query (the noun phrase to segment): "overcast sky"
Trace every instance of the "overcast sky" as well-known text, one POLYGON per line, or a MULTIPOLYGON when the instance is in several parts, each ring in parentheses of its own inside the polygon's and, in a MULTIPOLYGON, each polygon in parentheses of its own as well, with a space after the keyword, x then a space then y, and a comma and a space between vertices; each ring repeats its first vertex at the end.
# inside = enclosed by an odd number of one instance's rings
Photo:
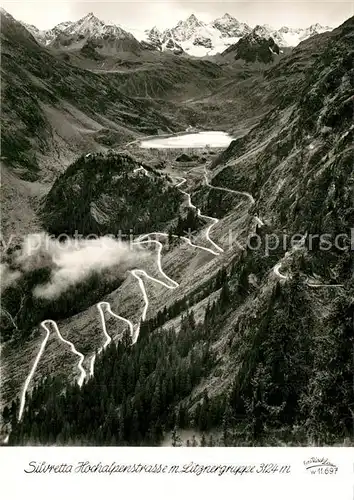
POLYGON ((156 25, 160 28, 172 27, 178 20, 186 18, 192 13, 202 20, 209 21, 221 16, 227 12, 242 22, 246 22, 252 26, 259 24, 269 24, 277 28, 285 25, 293 27, 306 27, 317 22, 321 24, 335 27, 354 14, 354 2, 330 1, 309 1, 295 2, 287 0, 266 1, 260 2, 255 0, 243 1, 207 1, 143 0, 133 0, 129 2, 117 0, 107 1, 90 1, 80 2, 73 0, 60 1, 56 0, 1 0, 1 6, 17 19, 35 25, 41 29, 50 28, 62 21, 76 20, 91 12, 104 21, 122 25, 128 28, 144 29, 156 25))

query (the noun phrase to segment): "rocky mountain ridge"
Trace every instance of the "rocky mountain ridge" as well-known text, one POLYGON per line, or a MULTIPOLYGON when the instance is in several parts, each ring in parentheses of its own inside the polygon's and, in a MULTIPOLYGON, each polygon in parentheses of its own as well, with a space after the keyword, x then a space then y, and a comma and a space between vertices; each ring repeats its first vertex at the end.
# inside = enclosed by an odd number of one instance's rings
POLYGON ((57 25, 52 29, 44 31, 38 30, 34 27, 30 25, 25 25, 26 27, 40 43, 46 46, 56 48, 73 48, 82 47, 88 41, 96 42, 96 46, 109 53, 114 48, 119 51, 125 51, 134 52, 144 49, 133 35, 119 26, 112 24, 106 24, 91 12, 82 18, 75 22, 64 22, 57 25))
POLYGON ((296 46, 300 41, 332 29, 328 26, 324 27, 317 23, 307 28, 291 28, 285 26, 277 30, 268 25, 258 25, 254 28, 243 22, 239 21, 234 17, 227 13, 221 17, 207 23, 198 19, 196 15, 192 14, 185 20, 181 20, 173 27, 161 30, 156 27, 143 31, 132 29, 126 30, 117 25, 104 23, 92 13, 88 14, 74 23, 70 21, 61 23, 49 30, 39 30, 35 26, 25 24, 26 27, 41 44, 58 48, 69 47, 89 39, 102 41, 113 40, 120 40, 119 50, 140 50, 144 48, 138 42, 147 42, 159 50, 176 50, 195 56, 211 55, 222 52, 230 45, 234 44, 242 37, 250 33, 255 28, 259 36, 271 38, 281 47, 296 46))

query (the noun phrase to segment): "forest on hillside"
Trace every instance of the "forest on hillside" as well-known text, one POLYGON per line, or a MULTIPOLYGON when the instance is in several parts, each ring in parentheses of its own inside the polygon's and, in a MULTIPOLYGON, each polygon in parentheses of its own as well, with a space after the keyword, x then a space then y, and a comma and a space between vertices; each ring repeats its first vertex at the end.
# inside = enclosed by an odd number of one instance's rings
POLYGON ((202 444, 227 446, 279 444, 285 442, 296 445, 339 443, 352 435, 353 394, 352 389, 352 357, 354 304, 344 295, 336 296, 331 313, 321 325, 314 320, 308 290, 299 268, 290 281, 281 284, 277 281, 264 298, 256 317, 239 316, 227 340, 234 369, 228 388, 214 395, 209 394, 208 387, 198 392, 197 387, 213 373, 218 373, 218 353, 213 346, 218 337, 218 331, 235 308, 246 303, 257 291, 247 278, 252 270, 253 259, 244 254, 240 262, 220 271, 207 285, 206 294, 219 289, 218 299, 207 305, 203 322, 196 323, 193 312, 193 299, 160 311, 158 316, 142 324, 139 341, 133 345, 127 331, 117 344, 113 343, 97 357, 95 373, 81 388, 76 385, 66 387, 56 377, 44 379, 28 396, 22 421, 17 423, 18 401, 3 410, 3 419, 12 425, 9 444, 110 445, 159 445, 167 435, 177 444, 179 430, 190 429, 202 433, 202 444), (182 312, 180 330, 160 328, 165 322, 182 312), (212 437, 217 431, 219 438, 212 437))
POLYGON ((146 173, 138 170, 142 165, 126 154, 117 154, 112 152, 106 155, 98 154, 78 158, 56 181, 45 199, 42 209, 42 217, 45 229, 51 234, 58 235, 64 233, 68 235, 74 235, 76 230, 79 234, 85 235, 130 234, 131 230, 136 235, 163 229, 167 223, 178 215, 179 208, 184 198, 182 194, 169 180, 167 176, 145 165, 146 173))

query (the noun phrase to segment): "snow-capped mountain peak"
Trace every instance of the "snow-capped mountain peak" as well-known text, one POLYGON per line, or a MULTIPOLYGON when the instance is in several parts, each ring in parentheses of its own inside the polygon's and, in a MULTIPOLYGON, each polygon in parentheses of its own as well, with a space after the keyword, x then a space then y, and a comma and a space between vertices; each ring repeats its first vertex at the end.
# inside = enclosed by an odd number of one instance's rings
POLYGON ((65 50, 69 47, 78 50, 83 50, 85 54, 92 55, 92 50, 96 49, 103 53, 125 52, 137 52, 144 48, 131 33, 114 24, 107 24, 90 12, 85 16, 76 21, 68 21, 60 23, 50 30, 44 31, 40 31, 34 26, 30 26, 23 23, 28 30, 40 44, 47 46, 65 50))
POLYGON ((284 26, 277 30, 281 33, 288 33, 297 34, 301 32, 302 30, 299 28, 293 28, 285 26, 284 26))
POLYGON ((236 21, 236 19, 228 13, 226 13, 221 17, 223 18, 219 18, 225 20, 226 22, 229 21, 236 21))
POLYGON ((179 27, 185 30, 187 37, 188 33, 193 31, 194 30, 199 28, 205 26, 205 23, 204 23, 197 18, 194 14, 192 14, 185 20, 180 20, 175 27, 175 30, 178 26, 179 27))
POLYGON ((150 40, 154 42, 158 41, 161 39, 162 33, 155 25, 153 28, 145 30, 144 33, 148 40, 150 40))
POLYGON ((322 33, 326 31, 333 29, 327 26, 323 26, 318 23, 315 23, 305 30, 312 34, 317 34, 322 33))
POLYGON ((154 47, 157 49, 161 50, 162 48, 162 33, 155 25, 153 28, 144 30, 143 38, 136 32, 133 34, 139 38, 137 39, 141 39, 149 43, 154 47))
POLYGON ((154 26, 154 27, 148 30, 145 30, 145 32, 153 33, 157 35, 161 35, 163 33, 156 27, 158 26, 154 26))
POLYGON ((81 19, 84 20, 86 20, 91 21, 89 20, 98 21, 100 22, 100 20, 95 16, 93 12, 91 12, 89 13, 81 19))
POLYGON ((77 21, 72 23, 63 23, 57 26, 53 29, 61 31, 65 34, 73 36, 82 36, 95 38, 99 38, 103 36, 111 36, 117 38, 133 38, 132 35, 118 26, 113 24, 107 24, 98 18, 91 12, 77 21))
POLYGON ((262 37, 271 37, 274 30, 268 25, 266 24, 264 25, 257 25, 253 28, 252 33, 262 37))
POLYGON ((121 40, 126 39, 133 41, 136 41, 133 35, 122 28, 114 24, 107 24, 91 12, 77 21, 68 21, 60 23, 50 30, 44 31, 39 30, 34 26, 27 25, 23 23, 26 27, 41 44, 48 45, 54 42, 61 37, 68 37, 79 40, 92 38, 93 39, 99 39, 104 37, 106 39, 117 39, 121 40))
POLYGON ((184 21, 185 23, 190 24, 199 25, 203 24, 202 22, 198 20, 198 18, 194 15, 196 14, 192 14, 186 19, 188 20, 184 21))
POLYGON ((276 29, 267 24, 263 25, 256 25, 254 29, 252 30, 252 34, 253 34, 259 37, 268 39, 271 38, 273 39, 275 43, 279 46, 287 46, 288 44, 284 38, 281 32, 276 30, 276 29))
MULTIPOLYGON (((222 54, 222 56, 237 60, 241 59, 248 62, 255 62, 257 61, 266 64, 268 64, 274 61, 274 55, 279 55, 280 51, 279 46, 275 43, 273 38, 268 36, 262 36, 258 34, 261 30, 259 28, 244 36, 236 43, 227 48, 222 54)), ((264 32, 268 35, 268 30, 264 28, 264 32)))
POLYGON ((168 48, 174 44, 178 44, 185 52, 195 56, 203 56, 209 53, 215 53, 215 47, 220 45, 221 37, 221 32, 211 25, 209 25, 197 18, 196 15, 192 14, 185 20, 179 21, 173 28, 164 30, 161 38, 162 46, 168 48))
POLYGON ((89 34, 87 33, 93 34, 103 30, 101 29, 105 26, 104 22, 97 18, 93 13, 90 13, 85 16, 76 22, 70 24, 65 30, 66 31, 70 32, 70 34, 89 34))
POLYGON ((327 31, 331 31, 333 29, 328 26, 323 26, 318 23, 316 23, 306 28, 292 28, 284 26, 278 30, 285 42, 289 46, 295 46, 302 41, 313 36, 317 34, 323 33, 327 31))
POLYGON ((223 38, 232 37, 239 37, 243 36, 251 31, 251 28, 247 24, 239 22, 236 18, 227 13, 221 17, 214 20, 211 24, 211 26, 218 30, 223 38))
POLYGON ((189 40, 194 37, 199 35, 205 36, 205 32, 206 24, 201 21, 192 13, 186 20, 180 20, 174 28, 163 31, 167 38, 171 38, 179 42, 189 40))
POLYGON ((308 29, 313 31, 322 29, 324 27, 318 23, 314 23, 316 24, 312 24, 308 29))

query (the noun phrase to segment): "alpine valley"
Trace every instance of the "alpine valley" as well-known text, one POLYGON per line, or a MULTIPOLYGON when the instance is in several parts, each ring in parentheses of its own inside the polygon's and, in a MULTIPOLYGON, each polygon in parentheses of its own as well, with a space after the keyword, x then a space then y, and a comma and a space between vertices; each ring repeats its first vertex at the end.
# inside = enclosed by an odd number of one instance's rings
POLYGON ((2 173, 1 276, 1 441, 8 445, 296 446, 353 444, 354 414, 353 362, 354 344, 354 158, 353 154, 354 56, 354 16, 333 29, 314 24, 307 28, 251 26, 227 14, 207 24, 193 15, 169 28, 140 31, 106 23, 90 13, 77 21, 63 22, 46 31, 18 21, 1 10, 2 173))

